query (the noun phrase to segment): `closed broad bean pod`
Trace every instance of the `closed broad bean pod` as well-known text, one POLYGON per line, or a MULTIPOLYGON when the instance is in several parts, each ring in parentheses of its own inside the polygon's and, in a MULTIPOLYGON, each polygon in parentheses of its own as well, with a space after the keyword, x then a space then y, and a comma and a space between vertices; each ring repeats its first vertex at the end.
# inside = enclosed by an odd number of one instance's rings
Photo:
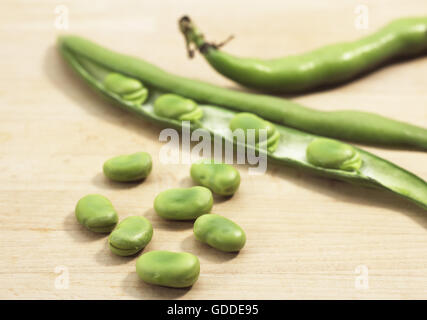
POLYGON ((211 191, 205 187, 197 186, 196 187, 186 188, 176 188, 167 190, 160 193, 154 200, 154 208, 157 214, 165 219, 180 220, 193 220, 202 215, 210 212, 213 205, 213 197, 211 191))
POLYGON ((151 157, 148 153, 144 152, 140 152, 132 154, 116 156, 106 161, 103 166, 103 171, 105 175, 110 179, 114 181, 123 182, 129 182, 138 181, 144 179, 148 176, 152 169, 152 161, 151 157))
POLYGON ((200 271, 200 265, 199 260, 195 255, 185 252, 155 251, 151 251, 143 254, 138 258, 136 265, 136 271, 139 277, 145 282, 156 285, 178 288, 183 288, 191 286, 197 281, 200 271))
POLYGON ((220 195, 225 196, 230 196, 234 194, 239 187, 240 183, 240 175, 237 169, 232 166, 228 164, 220 163, 215 163, 214 160, 202 160, 202 161, 192 164, 190 172, 192 179, 197 183, 203 186, 209 188, 213 192, 220 195))
POLYGON ((308 92, 320 87, 341 84, 347 82, 396 60, 403 58, 407 59, 427 54, 427 17, 410 17, 394 20, 376 32, 352 42, 342 42, 326 45, 317 49, 297 55, 291 55, 270 59, 263 59, 237 56, 224 52, 220 48, 224 43, 218 45, 205 40, 204 34, 187 15, 179 20, 179 27, 185 38, 189 56, 193 57, 195 48, 199 51, 213 68, 224 76, 245 86, 263 91, 274 92, 308 92))
POLYGON ((91 231, 101 233, 107 233, 114 229, 118 221, 118 216, 111 202, 105 197, 101 195, 97 194, 90 194, 80 199, 77 204, 75 210, 75 214, 78 221, 81 224, 91 231))
POLYGON ((360 155, 352 146, 339 141, 325 138, 316 138, 307 146, 306 155, 308 162, 316 166, 325 168, 349 171, 355 171, 361 168, 362 162, 360 155))
POLYGON ((245 233, 241 227, 232 221, 218 214, 208 214, 200 217, 195 221, 193 231, 196 238, 200 241, 207 244, 212 247, 225 252, 236 252, 242 249, 246 241, 246 237, 245 233))
POLYGON ((149 220, 141 216, 131 216, 120 222, 110 235, 108 239, 109 247, 112 252, 120 256, 127 256, 135 254, 146 246, 151 240, 153 233, 153 229, 149 220))

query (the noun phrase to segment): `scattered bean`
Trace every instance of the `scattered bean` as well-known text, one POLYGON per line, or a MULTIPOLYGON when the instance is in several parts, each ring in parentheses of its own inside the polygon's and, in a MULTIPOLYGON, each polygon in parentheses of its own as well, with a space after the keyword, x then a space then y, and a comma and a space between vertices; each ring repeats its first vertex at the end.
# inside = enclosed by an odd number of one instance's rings
POLYGON ((127 256, 135 254, 146 246, 151 240, 153 233, 153 229, 149 220, 141 216, 132 216, 126 218, 118 224, 110 235, 108 239, 109 246, 112 252, 120 256, 127 256))
POLYGON ((152 251, 142 254, 138 259, 136 265, 136 271, 139 277, 144 281, 151 284, 177 288, 182 288, 191 286, 195 283, 199 276, 200 270, 200 266, 199 259, 192 254, 184 252, 156 251, 152 251))
POLYGON ((112 180, 122 182, 129 182, 141 180, 147 177, 151 171, 152 167, 152 161, 151 157, 148 153, 144 152, 139 152, 134 154, 126 155, 122 155, 114 157, 106 161, 103 166, 103 170, 105 175, 112 180))
POLYGON ((154 201, 154 208, 158 215, 166 219, 179 220, 192 220, 204 214, 209 213, 213 205, 213 197, 211 191, 205 187, 197 186, 196 187, 186 188, 177 188, 164 191, 157 195, 154 201))
POLYGON ((245 244, 246 240, 245 233, 242 228, 232 221, 224 217, 217 214, 210 214, 208 215, 204 215, 200 217, 195 221, 193 230, 196 238, 200 241, 207 244, 216 249, 227 252, 235 252, 241 250, 245 244))
POLYGON ((203 160, 199 162, 192 164, 190 172, 192 179, 203 186, 209 188, 213 192, 220 195, 227 196, 233 195, 237 190, 240 184, 240 175, 238 171, 232 166, 228 164, 220 163, 215 163, 214 160, 203 160))
POLYGON ((105 197, 101 195, 97 194, 90 194, 80 199, 77 204, 75 210, 75 214, 78 221, 80 223, 88 229, 94 232, 103 233, 107 233, 113 230, 118 221, 118 216, 111 202, 105 197))

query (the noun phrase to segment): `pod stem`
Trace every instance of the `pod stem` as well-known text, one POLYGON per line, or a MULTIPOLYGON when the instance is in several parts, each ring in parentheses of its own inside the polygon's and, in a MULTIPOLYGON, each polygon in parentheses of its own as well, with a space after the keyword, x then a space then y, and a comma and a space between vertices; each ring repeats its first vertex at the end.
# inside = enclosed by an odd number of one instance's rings
POLYGON ((211 48, 215 49, 219 49, 234 38, 233 34, 223 41, 219 43, 213 43, 205 41, 204 35, 194 24, 191 19, 187 16, 183 16, 183 17, 179 19, 179 28, 183 35, 185 39, 186 43, 186 47, 189 58, 194 58, 194 53, 197 49, 200 53, 204 54, 211 48))

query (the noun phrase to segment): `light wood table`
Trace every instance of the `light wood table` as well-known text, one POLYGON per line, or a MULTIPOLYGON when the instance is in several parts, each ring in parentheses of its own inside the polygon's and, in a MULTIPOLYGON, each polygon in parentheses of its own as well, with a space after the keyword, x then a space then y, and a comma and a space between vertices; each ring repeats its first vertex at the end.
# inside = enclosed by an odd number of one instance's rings
MULTIPOLYGON (((374 191, 311 176, 297 170, 271 165, 264 176, 248 175, 248 166, 239 166, 243 181, 238 193, 228 201, 216 201, 213 211, 232 218, 246 230, 248 238, 246 246, 238 256, 218 252, 194 241, 191 223, 166 222, 157 217, 152 208, 154 196, 166 188, 191 185, 188 165, 167 165, 159 162, 159 151, 163 144, 158 138, 161 129, 113 107, 88 88, 62 61, 55 47, 56 36, 62 32, 53 27, 61 1, 2 0, 0 6, 0 197, 0 298, 119 299, 125 298, 146 299, 172 298, 199 299, 271 299, 324 298, 328 299, 427 298, 427 217, 426 212, 385 192, 374 191), (123 258, 112 255, 107 247, 106 238, 86 231, 75 221, 74 206, 80 197, 94 192, 104 194, 111 199, 122 218, 131 215, 144 215, 153 222, 154 236, 146 251, 157 249, 189 251, 197 255, 202 263, 200 279, 191 290, 178 290, 146 285, 138 279, 135 270, 135 258, 123 258), (143 150, 153 155, 154 167, 149 179, 139 186, 106 182, 101 172, 102 162, 113 155, 143 150), (369 288, 355 285, 359 276, 367 276, 369 288)), ((95 3, 80 0, 63 2, 68 9, 70 33, 83 35, 113 49, 142 57, 174 73, 233 88, 237 86, 216 73, 198 56, 192 61, 187 59, 183 40, 177 29, 177 19, 184 13, 191 15, 211 40, 222 40, 232 33, 237 36, 224 50, 246 56, 272 57, 301 52, 329 43, 355 39, 372 32, 394 18, 427 13, 426 1, 369 1, 369 30, 358 30, 354 25, 357 1, 328 1, 328 5, 318 1, 100 1, 95 3)), ((291 98, 305 105, 324 110, 349 109, 371 111, 422 126, 427 125, 427 61, 425 57, 387 67, 355 82, 334 89, 291 98)), ((371 151, 402 166, 427 180, 427 154, 422 152, 366 147, 371 151)))

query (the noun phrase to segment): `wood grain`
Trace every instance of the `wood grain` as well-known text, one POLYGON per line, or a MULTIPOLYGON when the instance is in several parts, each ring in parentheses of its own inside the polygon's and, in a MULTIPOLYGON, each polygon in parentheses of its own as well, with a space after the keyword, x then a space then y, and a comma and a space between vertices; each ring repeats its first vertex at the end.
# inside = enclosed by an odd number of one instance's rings
MULTIPOLYGON (((229 201, 215 201, 214 211, 235 220, 247 231, 248 243, 239 255, 223 254, 196 242, 192 236, 191 223, 174 223, 158 219, 152 208, 154 195, 167 188, 191 184, 188 165, 166 165, 159 162, 159 128, 112 107, 94 93, 72 73, 60 58, 54 46, 59 31, 54 26, 56 1, 3 0, 0 4, 0 37, 2 41, 0 58, 0 299, 163 299, 299 299, 303 298, 350 299, 390 298, 427 299, 427 212, 384 192, 374 191, 311 176, 297 170, 270 165, 266 175, 250 176, 246 166, 239 166, 243 181, 239 192, 229 201), (152 221, 154 228, 153 240, 146 249, 185 250, 198 255, 201 262, 201 277, 191 290, 180 290, 149 286, 138 280, 135 271, 135 258, 113 257, 106 245, 106 237, 92 234, 76 223, 73 211, 78 199, 91 191, 101 193, 111 199, 122 218, 131 215, 144 215, 152 221), (102 162, 112 155, 143 150, 153 155, 154 167, 151 176, 141 185, 116 184, 106 181, 101 173, 102 162), (369 289, 355 287, 358 266, 367 266, 369 273, 369 289), (62 271, 61 265, 69 271, 69 286, 65 290, 54 286, 62 271)), ((90 3, 79 0, 65 3, 69 10, 70 33, 80 34, 119 51, 139 56, 175 73, 234 88, 238 86, 216 74, 199 55, 192 61, 187 59, 182 38, 177 29, 177 19, 184 13, 191 15, 211 40, 222 40, 231 33, 237 36, 226 48, 229 52, 248 56, 271 57, 306 51, 327 43, 355 39, 376 29, 395 17, 417 15, 427 10, 426 1, 369 1, 370 28, 362 31, 354 27, 356 1, 328 1, 328 5, 318 1, 232 1, 106 1, 90 3)), ((371 111, 423 126, 427 126, 427 57, 387 67, 355 82, 330 90, 292 98, 299 102, 323 110, 352 109, 371 111)), ((427 153, 368 147, 367 149, 402 166, 427 179, 427 153)))

